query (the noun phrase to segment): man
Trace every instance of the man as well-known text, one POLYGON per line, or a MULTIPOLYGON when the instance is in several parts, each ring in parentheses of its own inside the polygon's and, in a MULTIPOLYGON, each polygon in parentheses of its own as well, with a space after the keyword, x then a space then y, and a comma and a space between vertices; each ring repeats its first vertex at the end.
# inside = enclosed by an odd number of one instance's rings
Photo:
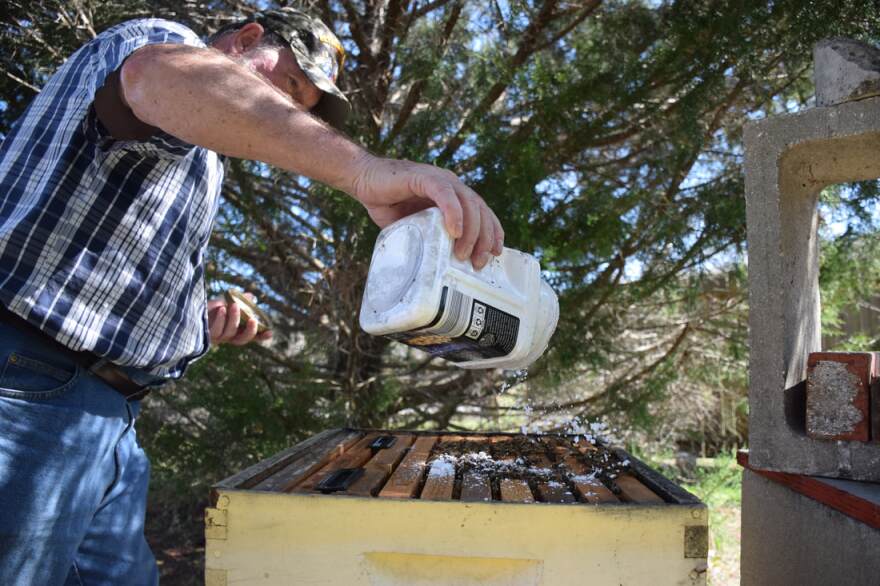
POLYGON ((348 102, 334 83, 345 57, 340 43, 325 25, 294 9, 267 12, 222 30, 206 47, 192 31, 174 22, 155 20, 128 21, 105 32, 76 52, 51 78, 0 147, 0 584, 156 584, 156 564, 142 534, 149 465, 134 436, 134 421, 146 388, 181 376, 189 363, 206 352, 210 341, 244 344, 257 338, 254 320, 240 328, 238 306, 204 299, 203 256, 219 198, 225 156, 259 160, 318 180, 354 196, 380 227, 432 204, 441 208, 459 259, 469 258, 478 269, 502 249, 503 233, 499 222, 480 197, 449 172, 431 166, 374 157, 310 114, 339 126, 348 112, 348 102))

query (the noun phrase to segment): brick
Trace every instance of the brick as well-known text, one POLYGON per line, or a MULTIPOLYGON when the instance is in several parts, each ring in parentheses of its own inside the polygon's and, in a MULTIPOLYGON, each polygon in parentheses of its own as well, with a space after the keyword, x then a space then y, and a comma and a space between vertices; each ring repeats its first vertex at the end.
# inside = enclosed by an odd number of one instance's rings
POLYGON ((880 442, 880 352, 874 352, 874 368, 872 374, 870 397, 871 421, 871 426, 872 440, 875 442, 880 442))
POLYGON ((833 440, 870 441, 870 392, 873 375, 877 368, 875 354, 868 352, 814 352, 809 355, 807 366, 806 405, 806 429, 809 436, 815 439, 833 440))

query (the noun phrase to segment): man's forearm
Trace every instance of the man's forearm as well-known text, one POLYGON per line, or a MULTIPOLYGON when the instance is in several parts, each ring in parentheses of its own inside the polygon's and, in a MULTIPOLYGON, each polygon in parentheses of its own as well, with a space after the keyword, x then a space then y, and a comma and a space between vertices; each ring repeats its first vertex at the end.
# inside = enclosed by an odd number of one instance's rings
POLYGON ((365 150, 332 130, 303 110, 264 79, 217 51, 177 45, 152 45, 139 50, 127 59, 121 70, 122 98, 137 118, 183 140, 231 157, 257 160, 307 176, 352 194, 358 170, 369 156, 365 150))
POLYGON ((129 57, 121 69, 121 98, 139 120, 184 140, 232 157, 257 160, 304 175, 349 193, 363 205, 375 223, 382 227, 430 205, 437 205, 443 213, 448 232, 455 240, 455 254, 462 260, 470 257, 478 270, 488 262, 490 253, 501 254, 504 234, 498 219, 482 198, 451 172, 429 165, 374 156, 309 115, 271 83, 218 51, 175 45, 152 45, 138 50, 129 57))

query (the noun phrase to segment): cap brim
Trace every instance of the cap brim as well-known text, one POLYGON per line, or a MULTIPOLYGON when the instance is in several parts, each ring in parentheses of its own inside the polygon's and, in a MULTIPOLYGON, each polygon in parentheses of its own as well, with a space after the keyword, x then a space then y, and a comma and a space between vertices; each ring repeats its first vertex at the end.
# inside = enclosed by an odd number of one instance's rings
POLYGON ((311 60, 309 56, 292 43, 291 48, 301 68, 306 75, 322 92, 322 96, 318 104, 312 109, 313 113, 335 128, 342 130, 351 110, 350 102, 330 78, 311 60))
POLYGON ((338 130, 343 130, 351 109, 350 103, 344 97, 340 98, 335 94, 324 91, 321 98, 316 106, 312 109, 312 113, 320 118, 338 130))

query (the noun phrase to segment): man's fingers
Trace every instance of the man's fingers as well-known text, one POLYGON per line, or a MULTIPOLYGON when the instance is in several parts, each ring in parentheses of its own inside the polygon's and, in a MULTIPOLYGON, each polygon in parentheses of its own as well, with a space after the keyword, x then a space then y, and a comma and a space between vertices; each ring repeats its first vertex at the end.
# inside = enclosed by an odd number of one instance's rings
POLYGON ((487 206, 492 221, 494 237, 492 248, 492 253, 498 256, 502 255, 504 243, 504 231, 499 219, 498 219, 496 214, 487 206))
POLYGON ((233 345, 243 345, 249 343, 256 335, 258 327, 257 321, 253 318, 249 318, 246 325, 243 330, 226 342, 233 345))
POLYGON ((209 310, 209 336, 211 341, 215 342, 219 341, 225 327, 227 311, 225 305, 221 305, 221 306, 213 308, 213 310, 209 310))
POLYGON ((435 205, 433 201, 429 199, 420 197, 415 197, 408 200, 393 205, 371 208, 367 208, 368 214, 381 229, 400 219, 418 212, 435 205))
POLYGON ((454 253, 459 260, 465 260, 469 258, 473 252, 474 247, 480 235, 481 217, 479 200, 462 190, 459 194, 459 198, 464 214, 464 223, 462 236, 456 240, 454 247, 454 253))
POLYGON ((451 182, 447 180, 429 176, 418 183, 413 191, 418 195, 429 199, 435 203, 442 213, 447 231, 453 239, 461 238, 465 226, 467 222, 466 213, 462 208, 462 204, 451 182))
POLYGON ((488 207, 484 203, 480 205, 480 213, 481 219, 479 236, 471 255, 471 260, 475 269, 480 270, 491 260, 491 252, 495 245, 495 228, 488 207))
POLYGON ((225 299, 219 298, 214 298, 216 299, 211 299, 207 301, 207 310, 209 313, 216 308, 221 307, 226 305, 225 299))
POLYGON ((452 172, 428 165, 410 162, 374 158, 354 189, 357 199, 363 203, 372 219, 379 227, 383 228, 399 219, 422 210, 431 202, 438 207, 443 215, 445 228, 455 242, 454 253, 457 258, 463 261, 470 258, 477 268, 484 266, 488 260, 487 254, 500 255, 503 250, 504 232, 498 219, 482 198, 466 185, 452 172))
POLYGON ((227 305, 227 318, 226 323, 220 338, 221 341, 228 341, 235 337, 239 329, 240 319, 241 315, 239 306, 235 303, 231 303, 227 305))

